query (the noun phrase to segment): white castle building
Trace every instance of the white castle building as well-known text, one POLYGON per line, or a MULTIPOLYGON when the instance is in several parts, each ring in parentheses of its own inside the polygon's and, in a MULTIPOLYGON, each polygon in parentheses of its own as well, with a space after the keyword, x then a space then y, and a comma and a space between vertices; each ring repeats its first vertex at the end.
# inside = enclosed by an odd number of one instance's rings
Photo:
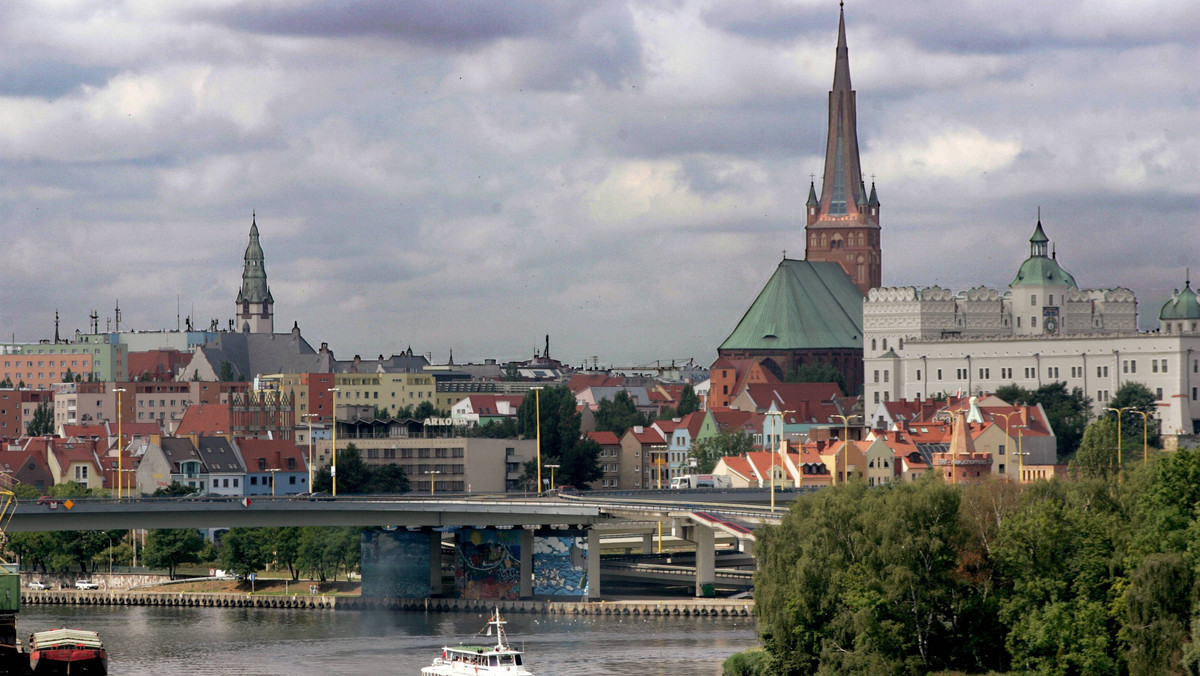
POLYGON ((880 287, 871 289, 863 305, 865 394, 867 404, 948 394, 984 394, 1011 383, 1030 389, 1062 380, 1069 389, 1079 387, 1092 399, 1097 413, 1101 413, 1116 390, 1127 381, 1141 382, 1157 395, 1163 436, 1200 433, 1200 306, 1189 282, 1161 307, 1159 330, 1146 333, 1137 330, 1137 299, 1130 289, 1081 290, 1048 250, 1049 241, 1039 221, 1031 238, 1030 252, 1007 291, 978 287, 958 293, 939 287, 880 287))

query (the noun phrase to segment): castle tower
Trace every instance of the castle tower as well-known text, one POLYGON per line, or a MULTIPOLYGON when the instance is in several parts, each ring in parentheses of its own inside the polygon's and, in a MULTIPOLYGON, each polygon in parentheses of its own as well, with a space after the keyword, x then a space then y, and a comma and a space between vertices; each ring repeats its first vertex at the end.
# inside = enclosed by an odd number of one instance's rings
POLYGON ((840 13, 834 80, 829 96, 827 144, 822 187, 818 199, 815 184, 811 184, 806 209, 806 260, 836 262, 840 264, 864 296, 870 288, 881 286, 881 250, 879 216, 879 202, 873 181, 868 195, 861 171, 857 135, 855 93, 851 86, 843 9, 840 13))
POLYGON ((252 223, 249 235, 249 242, 244 255, 243 281, 236 300, 236 323, 238 330, 247 333, 273 333, 273 298, 267 284, 264 254, 259 241, 259 234, 256 223, 256 217, 252 214, 252 223))

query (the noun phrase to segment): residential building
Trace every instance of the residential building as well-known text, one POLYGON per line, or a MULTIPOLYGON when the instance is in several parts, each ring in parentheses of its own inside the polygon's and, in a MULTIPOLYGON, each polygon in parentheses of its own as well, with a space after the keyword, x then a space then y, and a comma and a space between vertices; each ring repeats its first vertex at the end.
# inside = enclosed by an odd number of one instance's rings
POLYGON ((592 488, 605 489, 611 489, 631 488, 621 483, 621 467, 622 447, 620 438, 613 431, 593 431, 586 434, 587 438, 597 443, 600 447, 598 463, 603 475, 599 481, 592 484, 592 488))
POLYGON ((307 492, 311 490, 308 484, 309 471, 305 458, 305 450, 290 441, 281 439, 238 438, 234 441, 246 468, 244 495, 284 496, 307 492))

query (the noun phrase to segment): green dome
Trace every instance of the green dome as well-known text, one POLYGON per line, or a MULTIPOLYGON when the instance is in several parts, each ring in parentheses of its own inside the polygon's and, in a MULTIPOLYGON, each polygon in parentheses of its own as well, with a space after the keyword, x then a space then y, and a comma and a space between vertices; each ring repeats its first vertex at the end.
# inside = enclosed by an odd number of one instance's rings
POLYGON ((1054 259, 1043 256, 1033 256, 1026 260, 1021 266, 1010 287, 1032 285, 1060 285, 1065 284, 1073 288, 1078 288, 1073 276, 1062 268, 1054 259))
POLYGON ((1200 319, 1200 300, 1197 295, 1190 287, 1190 280, 1181 292, 1176 293, 1173 297, 1164 304, 1160 312, 1160 320, 1183 320, 1200 319))
POLYGON ((1030 257, 1023 263, 1010 287, 1024 286, 1067 285, 1072 288, 1078 288, 1073 276, 1062 268, 1053 257, 1047 256, 1049 238, 1045 235, 1040 218, 1030 239, 1030 257))

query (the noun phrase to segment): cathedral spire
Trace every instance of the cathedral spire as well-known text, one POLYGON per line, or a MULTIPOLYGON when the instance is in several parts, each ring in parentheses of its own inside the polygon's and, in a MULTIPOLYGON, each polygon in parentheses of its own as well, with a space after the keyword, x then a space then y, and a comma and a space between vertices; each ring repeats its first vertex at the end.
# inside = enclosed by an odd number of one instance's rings
POLYGON ((861 169, 856 116, 856 95, 851 82, 844 10, 840 9, 833 81, 828 97, 827 141, 822 175, 823 179, 818 199, 812 185, 806 208, 806 260, 838 262, 865 296, 871 288, 882 285, 879 217, 879 201, 874 182, 869 192, 861 169))
POLYGON ((861 216, 866 202, 864 198, 857 135, 855 93, 851 85, 848 51, 845 32, 844 8, 839 15, 839 26, 833 83, 829 96, 827 144, 820 204, 818 216, 861 216))

